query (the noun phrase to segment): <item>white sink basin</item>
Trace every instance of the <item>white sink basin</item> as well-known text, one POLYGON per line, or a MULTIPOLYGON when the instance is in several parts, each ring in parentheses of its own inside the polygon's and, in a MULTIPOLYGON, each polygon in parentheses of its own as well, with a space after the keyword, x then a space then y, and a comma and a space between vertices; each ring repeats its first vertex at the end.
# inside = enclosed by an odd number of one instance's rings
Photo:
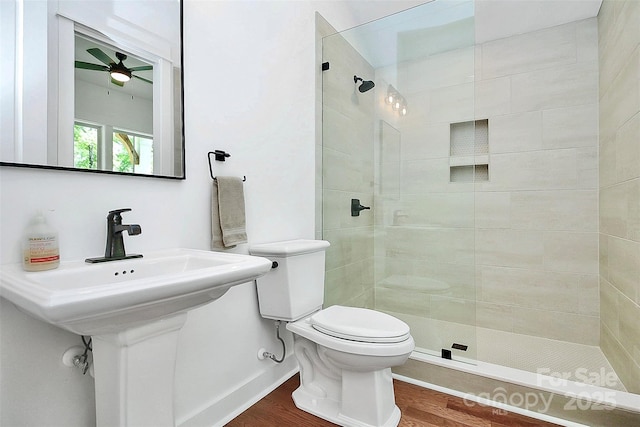
POLYGON ((41 272, 24 272, 20 264, 3 265, 0 272, 0 295, 31 315, 62 328, 81 335, 98 335, 118 332, 136 325, 144 324, 186 311, 220 298, 230 287, 253 280, 269 271, 272 263, 268 259, 254 256, 187 249, 172 249, 146 253, 143 258, 107 262, 98 264, 89 264, 82 261, 63 262, 58 269, 41 272))
POLYGON ((179 332, 187 318, 187 311, 220 298, 230 287, 256 279, 271 270, 271 261, 263 257, 186 249, 172 249, 146 253, 144 257, 89 265, 83 261, 63 262, 58 269, 41 272, 24 272, 21 264, 3 265, 0 269, 0 295, 30 315, 77 334, 92 336, 96 399, 96 425, 100 427, 111 426, 134 427, 145 425, 157 427, 174 427, 173 403, 175 366, 179 332))

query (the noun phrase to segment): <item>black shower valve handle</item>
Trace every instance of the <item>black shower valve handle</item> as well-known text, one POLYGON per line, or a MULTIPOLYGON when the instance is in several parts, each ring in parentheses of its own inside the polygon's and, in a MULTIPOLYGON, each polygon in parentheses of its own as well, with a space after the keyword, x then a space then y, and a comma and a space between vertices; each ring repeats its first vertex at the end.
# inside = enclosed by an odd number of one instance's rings
POLYGON ((361 211, 366 209, 370 209, 370 207, 364 206, 360 204, 360 200, 358 199, 351 199, 351 216, 359 216, 361 211))

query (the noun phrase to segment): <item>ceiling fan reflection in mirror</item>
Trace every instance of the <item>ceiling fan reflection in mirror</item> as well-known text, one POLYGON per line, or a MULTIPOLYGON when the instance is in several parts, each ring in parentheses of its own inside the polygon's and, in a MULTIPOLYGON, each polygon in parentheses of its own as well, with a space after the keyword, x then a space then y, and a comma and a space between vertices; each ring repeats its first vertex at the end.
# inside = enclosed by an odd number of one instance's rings
POLYGON ((154 69, 152 65, 139 66, 129 68, 122 63, 127 59, 127 55, 119 52, 115 53, 118 63, 112 59, 99 48, 88 48, 87 52, 106 65, 97 64, 81 61, 75 61, 75 67, 81 69, 100 71, 106 71, 110 73, 112 83, 121 87, 133 77, 150 84, 154 83, 150 80, 133 74, 133 72, 140 71, 146 71, 154 69))

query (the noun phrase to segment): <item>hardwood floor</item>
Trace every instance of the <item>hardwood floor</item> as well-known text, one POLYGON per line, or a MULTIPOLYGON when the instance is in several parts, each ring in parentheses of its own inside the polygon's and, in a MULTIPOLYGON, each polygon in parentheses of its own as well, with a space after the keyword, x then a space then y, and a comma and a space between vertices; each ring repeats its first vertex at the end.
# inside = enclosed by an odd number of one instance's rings
MULTIPOLYGON (((402 417, 398 427, 532 427, 536 426, 547 427, 558 425, 529 418, 518 414, 510 413, 490 407, 477 405, 471 406, 465 404, 463 399, 424 388, 394 379, 396 402, 402 413, 402 417)), ((335 425, 298 409, 292 401, 291 394, 299 385, 299 376, 296 374, 267 396, 230 422, 227 427, 327 427, 335 425)))

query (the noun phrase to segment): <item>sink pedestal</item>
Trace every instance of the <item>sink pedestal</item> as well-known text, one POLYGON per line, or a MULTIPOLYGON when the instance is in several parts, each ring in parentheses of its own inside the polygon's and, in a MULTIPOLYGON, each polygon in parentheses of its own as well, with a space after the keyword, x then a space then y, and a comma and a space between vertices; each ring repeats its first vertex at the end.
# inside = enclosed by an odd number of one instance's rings
POLYGON ((116 333, 92 336, 95 380, 97 427, 104 427, 139 427, 143 426, 164 427, 174 427, 173 398, 175 365, 179 331, 186 321, 187 313, 181 314, 140 326, 132 327, 116 333))

